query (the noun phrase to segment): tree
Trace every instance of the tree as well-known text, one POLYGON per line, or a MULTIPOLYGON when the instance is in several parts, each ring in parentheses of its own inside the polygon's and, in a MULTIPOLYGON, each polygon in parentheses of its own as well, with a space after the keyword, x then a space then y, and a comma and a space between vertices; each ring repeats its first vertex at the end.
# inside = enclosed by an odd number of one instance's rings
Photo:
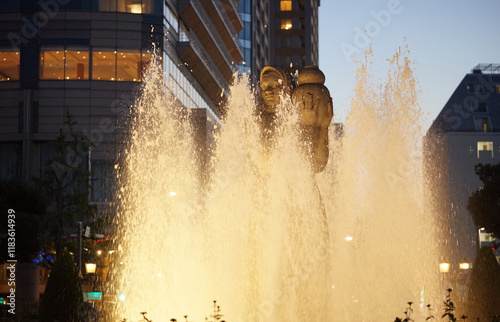
POLYGON ((474 317, 474 319, 479 317, 483 321, 490 321, 493 316, 500 315, 500 267, 492 250, 488 247, 482 247, 479 251, 474 262, 471 274, 468 298, 469 316, 474 317))
POLYGON ((83 321, 84 307, 83 296, 77 268, 75 265, 73 257, 68 251, 62 251, 57 254, 55 263, 46 286, 45 292, 42 300, 40 312, 40 321, 44 322, 63 321, 83 321))
POLYGON ((68 241, 67 230, 76 228, 76 221, 81 221, 95 214, 96 208, 89 203, 90 180, 90 173, 86 170, 86 166, 89 150, 92 144, 89 138, 83 134, 74 132, 74 127, 77 123, 73 119, 70 114, 66 114, 65 126, 68 133, 66 133, 61 129, 59 135, 54 143, 54 150, 55 154, 54 158, 50 160, 42 177, 38 180, 38 184, 46 199, 48 204, 47 213, 47 228, 56 252, 61 251, 69 246, 68 241))
POLYGON ((493 233, 497 236, 500 236, 500 163, 496 165, 485 164, 487 165, 479 164, 475 166, 475 172, 483 183, 485 185, 479 188, 469 196, 467 208, 471 214, 474 222, 477 227, 484 227, 489 232, 493 233))

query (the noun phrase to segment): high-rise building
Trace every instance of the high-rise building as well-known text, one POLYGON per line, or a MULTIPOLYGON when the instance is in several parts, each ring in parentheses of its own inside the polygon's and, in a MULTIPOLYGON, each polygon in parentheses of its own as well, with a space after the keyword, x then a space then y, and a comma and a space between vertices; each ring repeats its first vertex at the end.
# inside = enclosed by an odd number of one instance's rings
POLYGON ((291 64, 294 66, 302 66, 313 65, 318 66, 319 62, 318 35, 318 7, 321 5, 319 0, 282 0, 278 1, 269 1, 270 19, 270 38, 271 64, 287 66, 291 64))
POLYGON ((467 208, 468 199, 471 193, 483 185, 473 168, 478 164, 496 164, 500 162, 500 98, 500 64, 480 64, 464 77, 430 128, 425 138, 425 149, 427 164, 426 168, 430 186, 428 190, 431 208, 437 216, 437 225, 440 232, 443 251, 441 260, 451 263, 452 269, 458 270, 458 263, 464 260, 472 262, 481 243, 489 241, 489 237, 480 235, 479 231, 481 227, 476 227, 467 208))
POLYGON ((0 181, 20 177, 29 181, 43 173, 45 161, 55 155, 50 141, 55 140, 63 126, 65 114, 70 113, 77 123, 77 131, 91 135, 95 144, 85 163, 98 178, 93 183, 92 201, 100 203, 109 198, 109 177, 113 175, 113 163, 119 148, 118 139, 121 107, 130 108, 134 91, 138 89, 143 73, 150 61, 154 44, 160 52, 166 87, 186 109, 190 109, 197 120, 199 139, 209 141, 211 132, 221 116, 221 106, 237 64, 244 56, 236 34, 243 28, 235 0, 178 0, 70 0, 9 0, 0 2, 0 181))
POLYGON ((258 0, 240 0, 239 6, 243 22, 245 26, 239 35, 244 51, 244 58, 240 65, 240 71, 249 73, 254 77, 258 77, 263 67, 267 65, 280 65, 288 67, 292 64, 294 69, 309 65, 319 65, 318 36, 318 11, 320 4, 320 0, 282 0, 278 1, 258 0))
POLYGON ((269 9, 267 1, 257 0, 240 0, 239 7, 244 27, 240 32, 239 36, 244 52, 244 59, 239 63, 240 72, 245 72, 257 78, 263 67, 270 64, 270 46, 269 9))
MULTIPOLYGON (((74 133, 87 135, 94 144, 91 148, 80 152, 72 164, 81 166, 90 173, 92 188, 89 195, 90 202, 96 205, 101 213, 111 209, 116 180, 115 165, 123 138, 127 131, 122 125, 153 55, 153 50, 157 50, 162 66, 165 90, 171 93, 173 99, 191 113, 196 130, 196 139, 201 158, 208 155, 204 153, 212 138, 212 133, 220 122, 221 106, 228 92, 228 86, 243 54, 237 35, 243 27, 235 0, 94 0, 5 0, 0 2, 0 181, 20 178, 28 182, 42 176, 57 153, 53 143, 59 137, 61 129, 65 129, 65 116, 68 112, 76 122, 74 133)), ((24 301, 38 301, 38 291, 43 292, 47 276, 43 271, 32 280, 39 283, 24 301)), ((8 294, 5 265, 0 278, 0 294, 8 294)), ((74 158, 75 154, 68 151, 68 157, 74 158)), ((71 222, 69 228, 77 228, 71 222)), ((200 168, 205 163, 200 159, 200 168)))

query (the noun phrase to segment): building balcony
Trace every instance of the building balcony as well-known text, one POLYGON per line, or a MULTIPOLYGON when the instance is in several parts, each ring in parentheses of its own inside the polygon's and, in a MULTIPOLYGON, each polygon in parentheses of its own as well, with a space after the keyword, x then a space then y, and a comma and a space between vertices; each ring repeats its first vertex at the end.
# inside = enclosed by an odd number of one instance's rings
POLYGON ((225 44, 199 0, 180 0, 178 4, 179 15, 188 29, 192 31, 206 52, 222 75, 226 82, 230 81, 235 70, 233 63, 233 59, 228 49, 225 44))
POLYGON ((212 101, 216 104, 220 103, 224 97, 220 96, 222 92, 227 93, 226 89, 228 85, 227 81, 217 68, 200 42, 191 30, 189 33, 189 41, 182 41, 177 43, 177 52, 180 59, 184 62, 200 85, 209 96, 212 101))
POLYGON ((222 7, 225 11, 230 20, 231 23, 236 31, 237 32, 238 32, 243 28, 243 24, 238 13, 237 5, 235 1, 236 0, 220 0, 220 3, 222 7))
POLYGON ((242 28, 235 30, 221 4, 218 2, 211 0, 199 0, 211 20, 214 26, 217 30, 230 54, 232 58, 233 62, 237 63, 243 59, 243 56, 240 45, 237 32, 239 32, 242 28))

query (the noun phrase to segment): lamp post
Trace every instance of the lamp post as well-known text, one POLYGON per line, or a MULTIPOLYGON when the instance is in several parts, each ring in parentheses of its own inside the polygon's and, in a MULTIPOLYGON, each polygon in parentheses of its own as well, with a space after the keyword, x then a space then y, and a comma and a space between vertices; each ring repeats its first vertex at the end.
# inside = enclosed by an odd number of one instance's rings
POLYGON ((450 263, 446 262, 443 262, 439 264, 439 268, 441 273, 445 274, 449 272, 450 267, 450 263))
POLYGON ((78 268, 79 272, 79 276, 82 277, 82 222, 78 222, 78 237, 79 249, 78 268))
POLYGON ((451 265, 447 262, 443 262, 439 264, 440 271, 443 275, 443 282, 451 284, 453 289, 457 289, 457 296, 461 299, 465 298, 467 287, 467 274, 470 267, 470 263, 464 258, 459 264, 460 271, 458 273, 454 267, 452 276, 447 279, 446 274, 450 272, 451 265))
MULTIPOLYGON (((99 277, 96 273, 97 269, 97 264, 92 260, 85 263, 86 276, 88 277, 87 281, 91 283, 89 284, 90 289, 87 293, 87 300, 101 301, 101 308, 104 309, 104 298, 101 292, 100 288, 96 288, 96 284, 98 284, 99 277)), ((99 313, 99 304, 97 304, 97 312, 95 309, 96 307, 92 303, 92 308, 91 315, 95 315, 97 317, 99 313)))
POLYGON ((96 265, 97 267, 96 263, 91 262, 87 262, 86 264, 85 262, 86 272, 88 274, 95 274, 96 270, 96 265))
POLYGON ((442 287, 449 287, 448 282, 448 278, 447 280, 446 274, 448 274, 450 270, 450 263, 448 262, 442 262, 440 263, 439 264, 439 270, 441 274, 442 272, 442 287))

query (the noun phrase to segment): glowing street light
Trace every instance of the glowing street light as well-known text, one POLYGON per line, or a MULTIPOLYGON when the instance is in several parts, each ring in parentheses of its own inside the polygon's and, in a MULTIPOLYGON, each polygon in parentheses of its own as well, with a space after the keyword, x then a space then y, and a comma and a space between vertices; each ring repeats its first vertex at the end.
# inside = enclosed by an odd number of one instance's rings
POLYGON ((85 263, 85 266, 87 274, 95 274, 96 270, 96 263, 95 263, 87 262, 89 263, 85 263))
POLYGON ((441 273, 448 273, 450 268, 450 263, 444 262, 439 264, 439 268, 441 273))
POLYGON ((459 264, 460 269, 465 270, 469 269, 470 267, 470 263, 466 261, 465 257, 464 260, 461 262, 459 264))
POLYGON ((353 239, 353 237, 351 236, 346 236, 344 239, 347 241, 352 241, 353 239))

